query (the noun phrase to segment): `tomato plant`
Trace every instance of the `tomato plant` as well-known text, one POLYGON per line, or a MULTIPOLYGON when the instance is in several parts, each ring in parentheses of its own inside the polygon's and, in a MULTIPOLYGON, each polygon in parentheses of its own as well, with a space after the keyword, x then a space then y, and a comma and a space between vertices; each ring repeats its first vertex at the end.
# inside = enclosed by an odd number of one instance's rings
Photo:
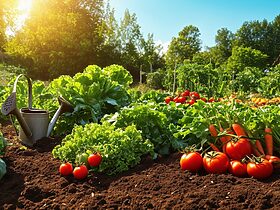
POLYGON ((229 168, 229 172, 234 175, 239 177, 243 177, 247 175, 247 164, 245 163, 243 163, 237 160, 232 160, 231 162, 230 160, 229 168))
POLYGON ((64 176, 68 176, 68 175, 72 174, 73 168, 72 164, 68 162, 64 163, 62 163, 59 168, 59 170, 60 174, 64 176))
POLYGON ((252 161, 247 164, 247 171, 248 175, 258 179, 262 179, 267 178, 271 175, 273 171, 273 167, 271 163, 267 160, 266 159, 262 159, 259 161, 252 161))
POLYGON ((196 172, 202 168, 203 163, 203 159, 200 153, 196 152, 191 152, 187 154, 186 153, 182 155, 180 161, 180 165, 182 170, 187 170, 192 172, 196 172))
POLYGON ((228 168, 229 164, 229 160, 226 154, 221 152, 212 151, 205 153, 203 160, 203 165, 205 169, 208 173, 221 174, 226 172, 228 168))
POLYGON ((86 166, 84 165, 80 165, 82 166, 75 167, 74 171, 73 169, 73 174, 76 179, 82 179, 86 178, 88 174, 88 170, 86 166))
POLYGON ((226 153, 231 159, 236 160, 240 160, 246 156, 252 154, 252 150, 250 142, 246 139, 245 138, 241 138, 236 141, 233 140, 228 142, 226 145, 226 153))
POLYGON ((88 160, 88 162, 91 167, 95 167, 99 166, 102 160, 102 156, 98 153, 93 154, 89 155, 88 160))

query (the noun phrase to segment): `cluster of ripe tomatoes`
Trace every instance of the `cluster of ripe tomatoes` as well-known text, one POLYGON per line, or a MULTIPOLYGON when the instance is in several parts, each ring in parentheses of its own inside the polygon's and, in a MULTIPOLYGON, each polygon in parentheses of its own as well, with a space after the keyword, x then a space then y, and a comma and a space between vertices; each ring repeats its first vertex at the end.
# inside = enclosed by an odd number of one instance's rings
POLYGON ((165 99, 165 103, 168 104, 172 101, 174 101, 176 103, 186 104, 193 105, 197 100, 201 100, 205 102, 213 102, 216 100, 212 97, 207 100, 205 97, 201 97, 199 93, 194 91, 192 92, 189 90, 185 90, 185 91, 178 95, 174 97, 171 96, 167 96, 165 99))
POLYGON ((80 158, 80 159, 84 159, 79 161, 83 164, 76 166, 73 170, 73 167, 71 163, 69 162, 62 163, 59 168, 59 171, 62 176, 67 176, 73 174, 74 178, 77 179, 83 179, 87 177, 89 172, 89 169, 87 169, 93 167, 97 167, 101 164, 102 158, 102 157, 99 153, 95 153, 90 155, 85 156, 83 153, 80 158))

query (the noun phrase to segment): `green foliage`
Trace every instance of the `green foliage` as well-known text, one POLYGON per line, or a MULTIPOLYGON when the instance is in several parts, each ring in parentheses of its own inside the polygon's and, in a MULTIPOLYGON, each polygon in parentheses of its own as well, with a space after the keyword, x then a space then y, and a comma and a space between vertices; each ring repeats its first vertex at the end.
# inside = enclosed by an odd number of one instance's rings
POLYGON ((137 131, 134 125, 121 129, 107 123, 103 123, 102 125, 92 123, 84 126, 76 126, 70 135, 68 135, 62 140, 62 144, 55 147, 52 152, 54 157, 64 161, 74 162, 77 156, 83 153, 91 154, 97 151, 102 155, 102 162, 98 169, 99 172, 104 172, 108 174, 116 174, 125 171, 139 163, 142 155, 150 154, 153 155, 153 146, 149 140, 143 140, 139 131, 137 131))
POLYGON ((263 70, 255 67, 245 67, 245 69, 237 74, 235 79, 234 82, 235 90, 240 90, 246 92, 256 93, 260 84, 260 80, 264 75, 263 70))
MULTIPOLYGON (((229 84, 227 80, 231 78, 222 70, 224 69, 218 68, 214 69, 211 64, 207 65, 201 65, 193 63, 192 64, 188 64, 180 65, 176 70, 176 84, 177 90, 182 91, 186 89, 193 91, 199 91, 203 95, 209 97, 216 96, 220 97, 225 95, 227 91, 229 84)), ((172 90, 174 78, 174 74, 173 70, 169 69, 165 78, 164 85, 168 90, 172 90)))
MULTIPOLYGON (((210 124, 214 124, 217 129, 221 126, 223 129, 230 128, 232 123, 238 123, 242 125, 246 130, 250 138, 257 139, 263 141, 264 137, 264 128, 267 126, 271 127, 274 131, 273 137, 275 138, 275 144, 278 145, 280 144, 280 136, 279 117, 280 111, 279 106, 268 106, 264 108, 259 109, 255 109, 246 104, 237 103, 233 100, 230 104, 224 103, 206 103, 199 101, 191 107, 187 109, 183 117, 179 122, 180 128, 174 135, 175 137, 180 138, 185 141, 190 145, 194 144, 203 146, 207 142, 212 142, 218 145, 220 141, 211 137, 208 128, 210 124)), ((274 150, 280 152, 277 146, 274 150)))
POLYGON ((280 77, 280 65, 276 66, 278 67, 267 69, 266 75, 264 77, 260 78, 260 85, 258 91, 260 93, 265 96, 269 97, 280 96, 280 83, 279 85, 280 77))
MULTIPOLYGON (((124 128, 132 124, 134 124, 139 131, 140 129, 143 139, 149 139, 153 143, 155 148, 155 152, 165 155, 174 150, 182 149, 183 147, 180 140, 174 138, 172 134, 175 125, 173 125, 175 117, 179 115, 174 113, 174 117, 170 114, 176 112, 174 106, 169 109, 160 107, 162 106, 152 102, 150 103, 137 103, 133 104, 129 107, 125 107, 119 112, 105 117, 101 120, 104 121, 113 122, 114 125, 119 128, 124 128)), ((166 103, 162 105, 166 108, 166 103)))
POLYGON ((166 60, 166 64, 168 68, 173 68, 175 67, 175 63, 180 64, 181 64, 186 60, 192 60, 193 57, 195 53, 199 52, 201 45, 200 47, 201 42, 199 38, 200 34, 199 29, 194 26, 190 25, 185 27, 184 27, 182 31, 179 32, 178 37, 173 37, 173 38, 170 44, 165 58, 166 60))
POLYGON ((248 21, 244 22, 242 26, 238 30, 235 35, 236 37, 235 42, 235 46, 239 46, 250 47, 258 50, 267 55, 268 55, 268 62, 271 66, 276 59, 279 55, 280 45, 280 41, 279 37, 280 33, 280 17, 278 14, 273 21, 269 22, 265 19, 261 21, 256 20, 252 21, 248 21))
MULTIPOLYGON (((74 107, 74 112, 66 114, 66 116, 57 123, 57 132, 60 133, 69 132, 69 129, 73 128, 74 124, 85 124, 91 122, 97 122, 101 119, 103 115, 115 112, 120 108, 128 104, 130 99, 126 89, 131 82, 131 75, 126 70, 119 66, 113 65, 111 70, 111 66, 104 69, 94 65, 90 65, 85 69, 83 73, 77 73, 73 78, 69 76, 62 76, 57 79, 53 80, 45 90, 45 94, 52 94, 52 99, 60 95, 69 100, 74 107), (123 85, 119 84, 115 79, 123 83, 123 85), (111 80, 110 74, 112 78, 111 80)), ((51 111, 56 111, 56 107, 55 109, 51 111)))
POLYGON ((8 54, 14 58, 15 63, 19 63, 27 68, 29 74, 32 78, 43 79, 55 78, 62 74, 68 74, 73 75, 81 70, 90 63, 98 63, 97 50, 102 40, 99 33, 99 28, 102 21, 102 14, 101 9, 103 2, 99 1, 73 0, 75 1, 38 0, 33 2, 29 17, 26 21, 23 27, 7 44, 5 49, 8 54), (42 9, 42 4, 45 7, 42 9))
POLYGON ((165 71, 160 69, 154 72, 150 73, 147 74, 147 86, 155 89, 162 89, 163 87, 163 82, 165 75, 165 71))
POLYGON ((232 54, 229 58, 227 64, 227 71, 234 75, 242 71, 247 67, 256 67, 261 69, 265 68, 267 61, 268 56, 267 55, 262 53, 261 51, 253 49, 249 47, 234 47, 232 53, 232 54))
POLYGON ((107 67, 103 69, 103 70, 107 76, 108 75, 112 81, 116 81, 117 82, 125 88, 128 88, 131 83, 132 85, 133 79, 130 73, 123 67, 119 65, 111 65, 107 67))
MULTIPOLYGON (((48 110, 51 116, 55 113, 59 106, 57 98, 60 94, 74 106, 74 113, 65 113, 63 117, 59 118, 55 128, 56 134, 62 135, 71 131, 75 124, 85 124, 91 122, 98 122, 104 114, 109 114, 118 110, 130 102, 130 98, 126 90, 132 81, 132 78, 129 72, 122 67, 115 65, 107 67, 103 69, 95 65, 91 65, 86 68, 83 73, 78 73, 72 77, 64 75, 50 82, 47 87, 42 81, 34 81, 32 90, 33 94, 33 107, 48 110)), ((28 98, 27 93, 27 82, 24 80, 19 80, 17 87, 17 108, 27 107, 27 102, 28 98)), ((4 101, 10 95, 14 82, 14 78, 3 90, 4 93, 1 98, 4 101)))

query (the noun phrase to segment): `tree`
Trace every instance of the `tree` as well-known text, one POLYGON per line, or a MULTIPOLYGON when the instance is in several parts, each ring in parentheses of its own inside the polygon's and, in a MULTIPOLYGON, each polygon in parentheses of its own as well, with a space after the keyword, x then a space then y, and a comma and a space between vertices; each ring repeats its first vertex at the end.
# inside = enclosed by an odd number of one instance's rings
POLYGON ((273 45, 279 46, 280 44, 275 42, 277 40, 275 40, 273 31, 275 30, 271 23, 264 19, 263 21, 257 21, 245 22, 237 32, 236 31, 235 37, 236 37, 234 46, 240 46, 249 47, 260 51, 269 56, 268 62, 271 63, 276 59, 275 52, 271 51, 271 46, 275 46, 273 45))
POLYGON ((270 59, 274 62, 271 64, 276 65, 276 64, 280 63, 280 15, 277 15, 274 20, 271 24, 273 32, 272 36, 271 36, 273 41, 273 45, 269 46, 270 49, 272 54, 272 59, 270 59), (277 62, 278 60, 278 63, 277 62))
POLYGON ((103 67, 108 66, 112 64, 121 64, 121 43, 119 30, 119 26, 115 18, 115 13, 114 9, 111 9, 108 1, 106 8, 106 10, 104 16, 104 21, 101 28, 101 33, 103 36, 104 41, 103 42, 100 47, 100 54, 99 52, 100 60, 100 66, 103 67))
POLYGON ((164 66, 164 62, 163 57, 159 54, 161 54, 162 47, 160 45, 156 45, 153 38, 153 34, 148 34, 147 40, 144 39, 143 38, 141 43, 142 51, 141 59, 144 66, 143 68, 144 70, 149 69, 149 73, 153 71, 153 69, 158 69, 163 67, 164 66))
POLYGON ((256 67, 262 70, 266 67, 267 63, 268 56, 267 55, 262 53, 261 51, 247 47, 234 47, 232 53, 227 62, 227 71, 232 73, 232 74, 234 78, 237 73, 244 71, 245 67, 256 67))
POLYGON ((40 79, 45 79, 54 78, 62 74, 68 74, 72 75, 83 70, 88 64, 99 64, 98 56, 99 52, 99 47, 103 40, 99 32, 102 22, 102 10, 103 4, 101 0, 96 0, 92 1, 86 0, 64 0, 60 1, 54 0, 38 0, 33 2, 33 6, 30 13, 30 16, 23 27, 7 45, 6 51, 28 69, 29 77, 40 79))
POLYGON ((4 50, 4 44, 5 44, 7 39, 6 34, 6 32, 7 28, 13 29, 15 19, 17 15, 16 8, 16 4, 19 2, 16 0, 0 0, 0 52, 4 50))
POLYGON ((221 57, 220 63, 222 63, 226 61, 231 55, 232 49, 232 43, 234 39, 234 35, 231 31, 226 28, 222 28, 218 30, 215 39, 216 44, 215 49, 216 47, 216 53, 219 54, 220 59, 221 57))
POLYGON ((123 18, 121 21, 120 26, 118 32, 117 32, 121 42, 120 47, 121 59, 121 63, 124 67, 130 71, 134 78, 138 78, 138 73, 141 63, 140 59, 141 57, 141 43, 143 39, 143 35, 142 35, 140 30, 140 26, 137 22, 137 18, 135 13, 131 14, 128 10, 126 10, 123 18))
POLYGON ((168 67, 174 68, 175 62, 182 63, 187 59, 192 60, 195 53, 199 52, 201 48, 201 40, 199 39, 200 33, 198 28, 194 26, 190 25, 185 27, 184 27, 182 31, 179 32, 178 37, 173 37, 166 55, 166 63, 168 67))

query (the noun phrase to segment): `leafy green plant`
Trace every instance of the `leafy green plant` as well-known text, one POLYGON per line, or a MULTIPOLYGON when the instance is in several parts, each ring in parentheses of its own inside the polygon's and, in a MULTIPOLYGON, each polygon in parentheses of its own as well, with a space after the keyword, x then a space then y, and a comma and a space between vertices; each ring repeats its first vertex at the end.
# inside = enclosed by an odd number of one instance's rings
MULTIPOLYGON (((132 82, 132 77, 129 72, 122 67, 117 65, 109 66, 103 69, 94 65, 90 65, 82 73, 78 73, 72 77, 64 75, 52 81, 47 85, 40 81, 34 81, 32 90, 33 94, 33 107, 48 110, 51 116, 55 113, 59 106, 57 98, 60 94, 74 106, 74 112, 70 113, 65 113, 63 117, 59 118, 55 128, 55 133, 61 135, 66 133, 70 133, 75 124, 81 124, 83 125, 92 122, 98 122, 104 114, 109 114, 117 111, 122 107, 130 103, 130 97, 127 92, 127 88, 132 82)), ((28 99, 27 92, 27 82, 23 80, 19 80, 17 87, 17 108, 26 107, 28 99)), ((15 79, 13 79, 4 89, 0 89, 3 101, 11 94, 12 89, 15 79)))
MULTIPOLYGON (((124 128, 132 124, 134 124, 139 131, 140 129, 143 139, 149 139, 153 143, 155 148, 155 152, 160 154, 165 155, 170 153, 170 151, 181 149, 184 147, 179 139, 174 138, 172 134, 174 129, 176 130, 176 126, 171 122, 174 122, 174 118, 171 117, 171 111, 176 112, 175 107, 168 109, 163 108, 159 104, 152 102, 148 103, 135 103, 128 107, 125 107, 118 112, 117 113, 106 116, 102 119, 102 122, 108 121, 112 123, 119 128, 124 128), (169 115, 164 114, 170 111, 169 115)), ((166 104, 161 104, 166 107, 166 104)), ((174 115, 175 117, 180 115, 174 115)))
POLYGON ((91 154, 98 151, 102 156, 102 161, 98 169, 99 172, 104 172, 110 174, 115 174, 127 170, 140 162, 142 155, 149 154, 153 155, 153 144, 148 140, 143 140, 140 131, 138 131, 134 125, 122 129, 108 123, 101 124, 91 123, 84 126, 77 126, 73 129, 72 133, 66 136, 62 141, 61 145, 55 147, 52 152, 53 156, 63 161, 75 162, 77 156, 83 153, 91 154))

